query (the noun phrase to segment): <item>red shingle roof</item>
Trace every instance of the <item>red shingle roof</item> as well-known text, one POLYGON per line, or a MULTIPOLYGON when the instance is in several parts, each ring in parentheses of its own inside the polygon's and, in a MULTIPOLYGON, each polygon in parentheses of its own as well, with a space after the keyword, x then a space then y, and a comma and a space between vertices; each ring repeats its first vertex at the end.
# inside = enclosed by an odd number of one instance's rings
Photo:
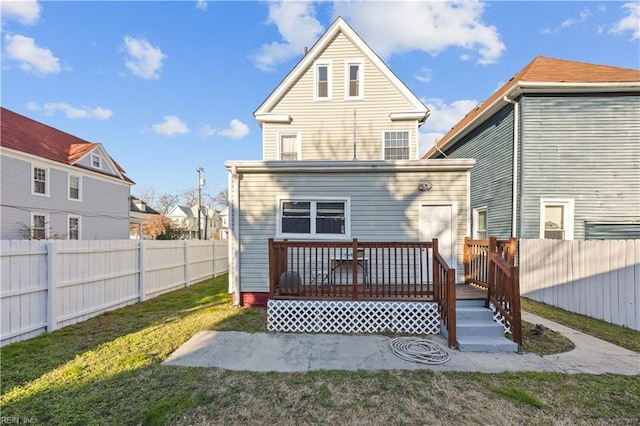
MULTIPOLYGON (((598 83, 640 83, 640 70, 628 69, 610 66, 594 64, 538 56, 486 100, 480 104, 470 112, 437 142, 422 158, 428 158, 474 120, 478 116, 488 109, 493 103, 507 94, 516 86, 522 83, 585 83, 589 84, 598 83)), ((562 92, 561 87, 557 91, 562 92)))
MULTIPOLYGON (((85 155, 101 144, 89 142, 16 113, 0 106, 0 121, 1 125, 0 140, 1 147, 23 152, 64 164, 73 165, 85 155)), ((110 157, 113 162, 123 176, 124 181, 133 182, 124 175, 124 170, 110 157)))

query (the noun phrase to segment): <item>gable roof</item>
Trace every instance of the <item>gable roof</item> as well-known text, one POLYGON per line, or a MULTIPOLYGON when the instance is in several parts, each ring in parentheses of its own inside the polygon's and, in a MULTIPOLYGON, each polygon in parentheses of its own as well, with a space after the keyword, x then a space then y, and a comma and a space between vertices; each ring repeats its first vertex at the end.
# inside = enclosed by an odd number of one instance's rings
MULTIPOLYGON (((253 114, 261 126, 264 118, 288 90, 320 55, 338 33, 344 34, 357 48, 361 50, 367 59, 376 66, 407 99, 416 110, 409 113, 423 113, 420 123, 425 121, 429 114, 429 110, 391 70, 384 62, 345 21, 342 17, 338 17, 325 32, 282 81, 263 102, 253 114)), ((280 114, 273 119, 281 121, 287 121, 288 117, 284 117, 280 114)))
POLYGON ((193 212, 190 207, 189 207, 177 205, 166 215, 169 217, 195 217, 195 216, 193 212), (178 213, 182 213, 181 215, 178 213))
POLYGON ((146 204, 145 202, 134 196, 130 196, 130 211, 133 212, 149 214, 154 215, 160 215, 160 213, 146 204))
POLYGON ((635 91, 640 90, 640 70, 630 69, 538 56, 515 75, 486 100, 477 106, 447 132, 422 158, 430 158, 439 151, 451 145, 482 122, 483 117, 489 116, 506 104, 505 97, 513 100, 523 93, 557 93, 612 92, 635 91))
POLYGON ((1 131, 0 135, 2 147, 22 152, 60 163, 81 168, 85 170, 120 179, 130 183, 134 182, 124 175, 124 169, 107 154, 109 159, 117 170, 118 175, 112 175, 78 165, 78 161, 94 150, 102 150, 106 153, 101 144, 89 142, 11 111, 0 106, 0 113, 1 131))

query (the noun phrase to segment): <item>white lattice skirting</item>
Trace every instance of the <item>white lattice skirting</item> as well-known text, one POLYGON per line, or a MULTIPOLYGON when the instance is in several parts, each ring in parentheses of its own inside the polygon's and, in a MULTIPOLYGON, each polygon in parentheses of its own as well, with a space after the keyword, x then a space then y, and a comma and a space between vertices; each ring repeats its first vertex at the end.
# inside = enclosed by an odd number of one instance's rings
POLYGON ((505 333, 511 333, 511 328, 502 314, 501 314, 493 303, 490 303, 489 305, 493 312, 493 318, 494 322, 501 324, 504 327, 505 333))
POLYGON ((438 334, 440 330, 440 316, 435 302, 393 302, 325 301, 282 300, 267 300, 267 325, 269 331, 292 332, 362 333, 374 333, 386 331, 416 334, 438 334))

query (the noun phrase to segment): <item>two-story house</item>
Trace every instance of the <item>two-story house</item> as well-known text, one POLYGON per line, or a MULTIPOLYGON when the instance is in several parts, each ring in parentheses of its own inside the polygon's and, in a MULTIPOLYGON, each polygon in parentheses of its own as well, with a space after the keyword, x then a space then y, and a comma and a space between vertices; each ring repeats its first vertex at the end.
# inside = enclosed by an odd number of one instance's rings
POLYGON ((160 213, 146 204, 143 200, 133 196, 131 196, 130 205, 130 239, 138 239, 151 238, 150 236, 146 235, 143 230, 143 224, 149 221, 149 217, 161 215, 160 213))
POLYGON ((221 225, 221 220, 218 211, 208 206, 202 206, 200 216, 200 236, 198 233, 198 210, 197 206, 188 207, 177 205, 167 215, 174 225, 181 233, 183 238, 188 239, 220 239, 219 233, 221 225))
POLYGON ((474 158, 478 162, 471 172, 472 238, 484 239, 488 235, 534 239, 640 239, 640 71, 539 56, 462 119, 425 155, 424 159, 451 158, 474 158))
POLYGON ((100 143, 91 143, 1 107, 0 163, 1 189, 0 216, 0 239, 45 239, 49 238, 84 239, 129 239, 130 188, 133 183, 100 143))
POLYGON ((236 304, 265 305, 269 292, 268 238, 319 241, 350 241, 355 238, 366 241, 429 241, 436 236, 441 241, 440 250, 452 266, 461 268, 462 244, 468 229, 468 175, 474 160, 420 160, 418 153, 418 130, 428 117, 428 109, 370 48, 342 18, 337 18, 253 114, 262 129, 263 161, 228 161, 229 191, 230 286, 236 304))

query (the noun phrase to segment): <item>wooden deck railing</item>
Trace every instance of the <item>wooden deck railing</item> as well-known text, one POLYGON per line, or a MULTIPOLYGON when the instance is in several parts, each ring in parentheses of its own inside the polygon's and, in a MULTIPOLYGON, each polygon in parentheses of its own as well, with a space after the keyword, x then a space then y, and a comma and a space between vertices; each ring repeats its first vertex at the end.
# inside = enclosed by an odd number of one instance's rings
POLYGON ((447 329, 448 341, 448 345, 451 349, 456 347, 456 315, 455 270, 449 267, 438 251, 438 243, 436 238, 433 243, 433 268, 434 298, 438 303, 438 308, 441 319, 447 329))
POLYGON ((511 328, 513 339, 518 345, 522 345, 522 333, 519 283, 519 268, 508 263, 498 252, 489 250, 489 254, 488 299, 496 308, 504 318, 506 322, 511 328))
POLYGON ((304 298, 338 300, 434 300, 432 263, 433 253, 433 242, 362 242, 355 239, 347 242, 297 241, 276 241, 269 238, 269 281, 271 298, 288 299, 299 299, 304 298))
POLYGON ((487 240, 474 240, 465 237, 463 260, 464 264, 465 284, 472 284, 486 289, 488 286, 488 281, 489 259, 488 255, 491 244, 491 239, 494 240, 494 251, 498 252, 509 264, 513 265, 515 261, 516 239, 511 237, 509 240, 497 240, 494 236, 487 240))

